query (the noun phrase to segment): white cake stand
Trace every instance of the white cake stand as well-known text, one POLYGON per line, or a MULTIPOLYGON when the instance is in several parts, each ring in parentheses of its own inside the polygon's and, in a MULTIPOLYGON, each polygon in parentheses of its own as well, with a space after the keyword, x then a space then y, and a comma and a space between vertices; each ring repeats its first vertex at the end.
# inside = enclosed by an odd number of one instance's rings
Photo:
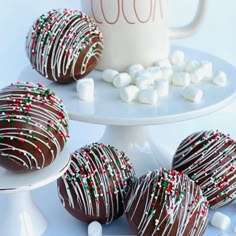
POLYGON ((42 235, 45 231, 47 227, 47 222, 45 218, 41 212, 32 200, 31 195, 31 190, 41 187, 48 184, 53 181, 60 177, 66 171, 69 164, 70 159, 69 150, 65 149, 55 160, 51 165, 41 170, 33 172, 27 173, 14 173, 0 168, 0 194, 7 194, 7 201, 6 212, 1 211, 1 216, 2 218, 0 230, 0 236, 38 236, 42 235))
POLYGON ((191 49, 185 48, 179 48, 186 52, 186 60, 193 60, 191 59, 211 61, 214 66, 214 71, 223 71, 227 73, 228 77, 228 84, 224 87, 219 87, 215 85, 209 80, 205 80, 195 86, 202 88, 204 96, 200 103, 194 103, 186 101, 182 96, 183 88, 172 86, 170 89, 170 95, 165 98, 161 98, 159 102, 156 106, 145 105, 137 103, 126 104, 119 99, 119 90, 101 80, 101 72, 97 71, 92 72, 89 76, 95 79, 95 99, 91 102, 80 101, 76 92, 75 83, 63 85, 54 83, 43 78, 36 72, 29 67, 22 71, 19 80, 36 82, 40 82, 49 87, 63 100, 69 113, 71 119, 79 121, 107 125, 101 142, 112 144, 124 151, 128 154, 132 161, 137 174, 140 175, 155 168, 162 167, 170 168, 173 152, 163 147, 160 141, 153 141, 146 126, 151 125, 158 125, 172 122, 176 122, 194 118, 208 114, 228 105, 236 96, 236 71, 234 67, 221 59, 208 54, 191 49))

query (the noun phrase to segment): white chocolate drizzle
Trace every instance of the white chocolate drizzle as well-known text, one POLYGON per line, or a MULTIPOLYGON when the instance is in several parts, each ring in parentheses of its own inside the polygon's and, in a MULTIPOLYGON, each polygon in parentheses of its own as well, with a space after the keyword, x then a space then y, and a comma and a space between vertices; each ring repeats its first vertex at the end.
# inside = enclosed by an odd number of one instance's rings
POLYGON ((178 147, 174 157, 173 168, 179 171, 182 171, 195 181, 200 186, 208 200, 211 208, 217 208, 225 205, 232 201, 236 198, 236 143, 227 135, 225 135, 218 131, 203 131, 194 133, 185 139, 178 147))
POLYGON ((75 70, 75 68, 79 58, 81 57, 81 67, 79 74, 82 75, 88 71, 89 62, 93 57, 97 62, 101 56, 103 48, 103 38, 101 33, 92 19, 84 14, 85 13, 75 10, 61 9, 59 10, 53 10, 39 17, 31 28, 26 41, 26 53, 32 64, 39 73, 48 78, 50 72, 54 81, 57 81, 60 76, 69 74, 75 80, 77 80, 75 70), (83 52, 87 49, 86 53, 83 52))
POLYGON ((1 158, 8 158, 14 161, 28 169, 40 169, 51 163, 62 150, 69 137, 68 134, 68 116, 60 99, 50 90, 39 84, 17 82, 16 84, 12 84, 4 88, 0 92, 0 154, 1 158))
POLYGON ((170 170, 161 169, 150 172, 136 181, 131 190, 129 199, 126 205, 126 215, 131 224, 137 228, 137 234, 141 236, 147 235, 151 236, 160 235, 170 236, 174 235, 183 236, 181 235, 198 236, 202 235, 207 224, 208 207, 208 203, 202 193, 201 189, 185 174, 170 170))
POLYGON ((111 223, 117 216, 122 214, 124 210, 124 199, 126 195, 128 186, 134 181, 134 172, 128 157, 122 152, 120 152, 112 146, 99 143, 94 143, 78 150, 73 153, 72 157, 70 167, 61 179, 66 190, 66 196, 63 196, 59 186, 58 190, 60 198, 65 207, 65 199, 68 199, 69 207, 74 209, 78 207, 77 211, 80 211, 80 214, 91 217, 96 217, 99 222, 99 218, 105 223, 111 223))

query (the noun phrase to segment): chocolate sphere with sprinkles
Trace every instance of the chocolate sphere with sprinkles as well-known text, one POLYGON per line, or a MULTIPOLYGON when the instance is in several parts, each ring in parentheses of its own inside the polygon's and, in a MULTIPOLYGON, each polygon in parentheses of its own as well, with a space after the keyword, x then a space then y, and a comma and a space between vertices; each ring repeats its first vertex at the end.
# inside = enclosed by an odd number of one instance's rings
POLYGON ((118 150, 112 146, 99 143, 94 143, 79 149, 72 154, 71 163, 69 168, 65 174, 58 180, 58 191, 60 199, 63 205, 68 212, 81 221, 88 222, 97 221, 104 224, 109 224, 124 213, 124 201, 128 190, 135 179, 135 176, 133 168, 127 156, 123 152, 118 150))
POLYGON ((32 170, 39 170, 51 164, 62 150, 69 137, 68 134, 68 116, 61 100, 49 89, 40 84, 17 82, 0 90, 0 166, 1 166, 8 170, 25 172, 32 170))
POLYGON ((230 203, 236 198, 236 145, 235 141, 231 139, 229 135, 226 135, 217 130, 217 131, 209 130, 211 131, 204 131, 193 133, 181 142, 175 153, 172 166, 173 168, 186 174, 200 186, 204 194, 207 198, 212 209, 213 208, 218 208, 230 203))
POLYGON ((126 213, 127 219, 135 234, 141 236, 170 236, 174 235, 183 236, 199 236, 203 235, 207 225, 208 207, 208 203, 199 186, 186 175, 177 171, 161 169, 162 170, 154 170, 139 178, 132 187, 128 194, 126 205, 126 213))
POLYGON ((26 42, 26 53, 33 67, 37 71, 43 76, 48 79, 60 83, 67 83, 81 78, 85 76, 95 68, 103 52, 103 39, 102 35, 93 19, 86 15, 81 11, 66 9, 61 9, 59 10, 53 10, 40 16, 32 26, 28 34, 26 42))

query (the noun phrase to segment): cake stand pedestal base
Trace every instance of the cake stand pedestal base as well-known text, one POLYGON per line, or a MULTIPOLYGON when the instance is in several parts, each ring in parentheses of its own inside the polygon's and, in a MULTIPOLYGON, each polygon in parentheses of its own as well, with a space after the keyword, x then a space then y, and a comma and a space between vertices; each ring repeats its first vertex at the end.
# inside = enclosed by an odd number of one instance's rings
POLYGON ((0 168, 0 195, 4 194, 6 198, 5 211, 0 212, 1 223, 0 230, 0 236, 40 236, 46 231, 47 227, 47 223, 46 219, 43 215, 39 209, 32 200, 31 195, 31 191, 38 188, 46 185, 54 181, 64 174, 68 167, 70 163, 70 154, 68 149, 64 147, 64 149, 56 159, 48 166, 40 170, 36 171, 21 173, 17 173, 0 168))
POLYGON ((124 151, 130 159, 134 167, 137 176, 140 176, 146 173, 155 169, 164 167, 168 169, 171 168, 171 164, 173 155, 173 151, 172 151, 160 144, 157 140, 153 140, 153 139, 149 131, 148 126, 116 126, 108 125, 100 141, 105 144, 109 144, 113 145, 120 150, 124 151))
POLYGON ((6 213, 4 214, 4 218, 1 226, 0 235, 7 236, 7 235, 14 236, 40 236, 46 231, 47 227, 47 222, 44 216, 39 209, 32 200, 31 195, 31 191, 21 191, 23 192, 8 193, 7 198, 6 213))

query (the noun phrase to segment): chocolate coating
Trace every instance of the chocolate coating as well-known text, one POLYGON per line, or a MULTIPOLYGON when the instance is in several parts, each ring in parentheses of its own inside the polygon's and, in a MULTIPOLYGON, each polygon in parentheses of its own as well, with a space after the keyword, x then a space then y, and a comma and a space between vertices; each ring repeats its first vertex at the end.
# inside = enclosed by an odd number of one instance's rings
POLYGON ((53 161, 62 150, 68 138, 68 116, 60 99, 49 89, 40 84, 24 83, 17 82, 0 90, 0 165, 8 170, 17 171, 22 171, 37 170, 45 167, 51 164, 53 161))
POLYGON ((185 236, 202 236, 207 225, 208 203, 203 195, 199 186, 186 175, 173 170, 168 170, 162 169, 152 171, 138 179, 129 192, 126 204, 126 215, 129 223, 134 231, 135 235, 146 236, 168 236, 172 235, 185 236))
POLYGON ((84 77, 95 68, 103 52, 103 38, 94 21, 82 12, 74 10, 64 9, 54 10, 40 16, 32 26, 28 34, 26 42, 26 53, 33 67, 37 71, 43 76, 50 80, 60 83, 67 83, 84 77))
POLYGON ((109 145, 105 145, 101 143, 95 143, 79 149, 72 155, 70 166, 66 173, 58 180, 58 191, 60 199, 63 205, 68 212, 78 219, 89 223, 93 221, 97 221, 104 224, 110 223, 124 213, 124 200, 128 190, 135 178, 134 175, 134 171, 128 157, 122 152, 109 145))
POLYGON ((236 146, 235 141, 228 136, 218 131, 211 131, 204 131, 193 133, 181 142, 175 153, 172 166, 175 170, 184 172, 186 174, 200 186, 204 194, 207 198, 212 209, 213 208, 217 208, 228 204, 236 198, 236 146))

